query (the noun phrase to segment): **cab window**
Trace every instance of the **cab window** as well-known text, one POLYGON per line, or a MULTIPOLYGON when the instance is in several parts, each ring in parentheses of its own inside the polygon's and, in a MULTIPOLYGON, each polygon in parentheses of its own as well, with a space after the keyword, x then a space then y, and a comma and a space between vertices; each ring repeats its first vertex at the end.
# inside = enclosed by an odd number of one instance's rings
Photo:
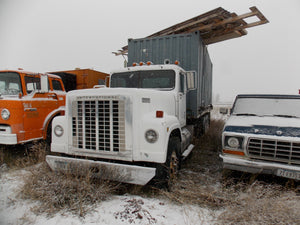
POLYGON ((37 90, 41 90, 40 82, 40 78, 39 77, 29 76, 25 76, 25 80, 26 90, 28 94, 32 93, 32 92, 37 90))
POLYGON ((179 92, 184 93, 185 93, 185 78, 184 74, 180 73, 180 88, 179 92))
POLYGON ((53 91, 54 90, 59 91, 63 91, 63 89, 59 80, 52 80, 53 91))

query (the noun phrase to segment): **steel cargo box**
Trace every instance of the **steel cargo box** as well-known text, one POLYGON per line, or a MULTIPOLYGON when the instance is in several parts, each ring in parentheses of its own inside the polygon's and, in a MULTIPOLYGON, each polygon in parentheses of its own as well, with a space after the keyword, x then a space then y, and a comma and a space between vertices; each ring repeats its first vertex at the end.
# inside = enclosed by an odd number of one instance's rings
POLYGON ((151 38, 133 39, 128 39, 128 66, 131 66, 135 62, 137 63, 150 61, 155 64, 164 64, 168 62, 173 65, 176 60, 179 60, 179 65, 186 71, 196 71, 196 89, 189 92, 187 96, 187 113, 188 119, 198 118, 212 103, 212 64, 207 49, 202 40, 199 32, 194 32, 192 33, 171 35, 151 38))

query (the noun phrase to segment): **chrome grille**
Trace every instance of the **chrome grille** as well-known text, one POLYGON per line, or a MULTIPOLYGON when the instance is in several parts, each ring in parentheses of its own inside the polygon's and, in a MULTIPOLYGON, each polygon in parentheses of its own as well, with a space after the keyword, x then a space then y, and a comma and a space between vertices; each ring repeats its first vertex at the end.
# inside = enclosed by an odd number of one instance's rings
POLYGON ((258 139, 250 138, 247 145, 247 150, 249 155, 251 158, 255 158, 267 160, 276 162, 280 162, 288 164, 300 164, 300 142, 295 142, 283 141, 268 139, 258 139))
POLYGON ((80 149, 90 150, 94 151, 117 152, 125 150, 125 105, 123 100, 88 100, 86 101, 77 101, 73 102, 72 111, 72 130, 73 146, 80 149))

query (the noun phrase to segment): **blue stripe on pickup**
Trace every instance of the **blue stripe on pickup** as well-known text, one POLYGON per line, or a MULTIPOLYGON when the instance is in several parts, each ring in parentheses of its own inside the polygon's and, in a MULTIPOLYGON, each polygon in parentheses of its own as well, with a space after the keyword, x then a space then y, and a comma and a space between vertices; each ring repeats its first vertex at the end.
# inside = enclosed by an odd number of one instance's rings
POLYGON ((224 129, 224 131, 229 132, 241 133, 245 133, 261 135, 273 135, 291 137, 300 137, 300 128, 292 127, 283 127, 273 126, 259 125, 255 125, 250 127, 238 126, 226 126, 224 129))

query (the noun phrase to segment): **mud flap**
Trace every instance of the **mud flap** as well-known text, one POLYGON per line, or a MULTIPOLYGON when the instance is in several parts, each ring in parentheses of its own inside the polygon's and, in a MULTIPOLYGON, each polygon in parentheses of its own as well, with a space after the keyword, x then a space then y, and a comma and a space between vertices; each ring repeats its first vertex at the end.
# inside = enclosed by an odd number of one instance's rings
POLYGON ((156 172, 156 168, 131 165, 105 162, 83 159, 46 155, 46 161, 52 170, 65 172, 86 174, 88 172, 92 172, 95 177, 117 181, 121 182, 141 185, 145 185, 155 176, 156 172))

